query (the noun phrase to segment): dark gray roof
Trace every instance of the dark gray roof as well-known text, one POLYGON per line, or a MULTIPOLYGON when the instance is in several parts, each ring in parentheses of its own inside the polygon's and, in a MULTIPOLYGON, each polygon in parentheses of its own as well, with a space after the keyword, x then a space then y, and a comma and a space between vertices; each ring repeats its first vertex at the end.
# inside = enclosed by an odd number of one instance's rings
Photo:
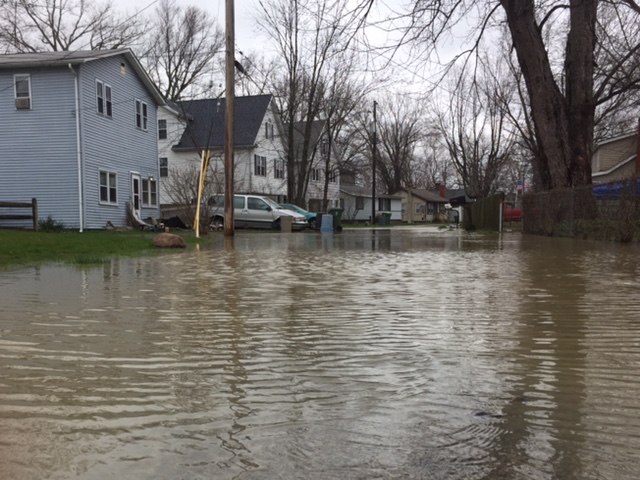
MULTIPOLYGON (((304 135, 307 123, 308 122, 297 122, 293 124, 295 157, 297 158, 301 157, 304 143, 304 135)), ((311 122, 311 126, 309 142, 309 152, 313 151, 314 147, 319 141, 323 133, 326 121, 322 120, 321 120, 311 122)))
MULTIPOLYGON (((176 102, 178 111, 190 119, 179 143, 174 145, 174 149, 179 150, 183 149, 187 150, 205 148, 215 149, 224 147, 226 104, 226 98, 176 102)), ((259 95, 256 96, 235 97, 235 134, 234 143, 235 147, 255 146, 259 131, 272 99, 272 95, 259 95)))
POLYGON ((129 48, 87 51, 63 51, 30 53, 12 54, 0 55, 0 69, 31 68, 39 68, 58 67, 70 65, 78 65, 100 59, 121 55, 125 56, 140 79, 155 99, 158 105, 164 105, 165 102, 161 94, 146 72, 142 67, 137 58, 129 48))

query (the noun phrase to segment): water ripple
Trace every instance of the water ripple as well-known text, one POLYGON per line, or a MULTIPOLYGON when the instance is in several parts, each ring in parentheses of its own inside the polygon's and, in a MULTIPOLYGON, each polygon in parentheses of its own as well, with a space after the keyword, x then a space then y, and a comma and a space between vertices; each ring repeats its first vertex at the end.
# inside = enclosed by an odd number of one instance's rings
POLYGON ((633 478, 640 445, 639 366, 640 296, 636 283, 640 267, 636 248, 551 239, 401 229, 351 232, 329 237, 312 234, 237 235, 233 251, 215 246, 165 257, 114 261, 99 268, 75 269, 56 265, 3 273, 0 281, 0 479, 144 479, 405 478, 470 479, 633 478))

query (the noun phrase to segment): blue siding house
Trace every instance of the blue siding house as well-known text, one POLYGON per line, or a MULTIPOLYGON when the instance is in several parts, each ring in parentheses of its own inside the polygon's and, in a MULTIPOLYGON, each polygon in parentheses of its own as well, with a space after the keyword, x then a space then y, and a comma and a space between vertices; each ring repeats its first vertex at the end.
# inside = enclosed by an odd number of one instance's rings
MULTIPOLYGON (((99 51, 52 52, 0 55, 0 202, 27 202, 36 197, 40 219, 50 217, 72 229, 102 229, 109 222, 116 226, 126 225, 130 210, 141 218, 159 218, 158 183, 159 174, 157 130, 157 107, 164 104, 163 98, 129 48, 99 51)), ((28 221, 1 220, 0 227, 30 226, 28 221)))

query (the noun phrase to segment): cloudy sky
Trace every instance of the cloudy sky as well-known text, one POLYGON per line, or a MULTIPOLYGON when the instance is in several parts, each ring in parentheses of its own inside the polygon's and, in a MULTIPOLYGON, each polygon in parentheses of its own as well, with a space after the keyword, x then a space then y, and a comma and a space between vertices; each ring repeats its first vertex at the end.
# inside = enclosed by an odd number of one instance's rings
MULTIPOLYGON (((256 6, 257 0, 235 0, 234 4, 235 16, 235 38, 237 46, 241 51, 244 47, 247 51, 258 50, 263 47, 266 39, 260 36, 260 32, 255 28, 256 24, 251 15, 258 10, 256 6)), ((207 12, 218 20, 220 27, 224 30, 225 26, 226 4, 226 0, 175 0, 177 5, 186 7, 192 5, 196 6, 207 12)), ((133 9, 141 10, 146 8, 145 13, 151 14, 161 1, 157 0, 114 0, 114 4, 120 9, 124 11, 130 11, 133 9)))

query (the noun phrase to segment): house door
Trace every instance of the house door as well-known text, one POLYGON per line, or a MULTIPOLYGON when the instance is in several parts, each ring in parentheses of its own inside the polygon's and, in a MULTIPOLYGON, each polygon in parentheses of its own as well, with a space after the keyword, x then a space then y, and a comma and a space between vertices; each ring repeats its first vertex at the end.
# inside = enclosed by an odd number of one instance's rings
POLYGON ((141 182, 140 175, 132 173, 131 176, 131 204, 133 212, 137 218, 141 218, 140 216, 141 202, 141 182))

